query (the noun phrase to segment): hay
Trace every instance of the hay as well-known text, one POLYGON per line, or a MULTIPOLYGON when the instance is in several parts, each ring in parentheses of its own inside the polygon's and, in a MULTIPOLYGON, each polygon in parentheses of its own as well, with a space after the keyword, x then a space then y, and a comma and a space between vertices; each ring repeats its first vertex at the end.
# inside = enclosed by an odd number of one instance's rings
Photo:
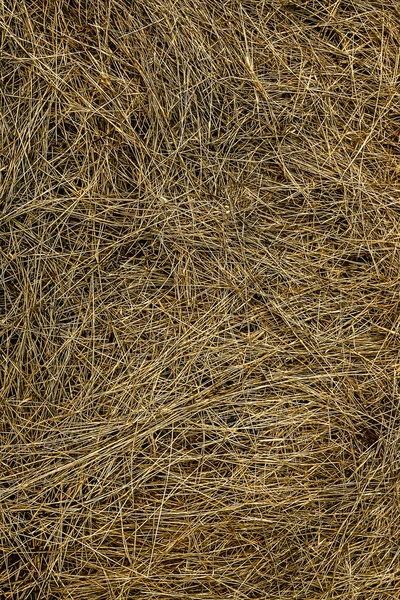
POLYGON ((0 598, 6 600, 62 599, 85 600, 249 600, 392 600, 400 597, 399 416, 400 185, 399 146, 400 7, 397 0, 278 1, 198 0, 6 0, 0 7, 1 53, 1 453, 0 598))

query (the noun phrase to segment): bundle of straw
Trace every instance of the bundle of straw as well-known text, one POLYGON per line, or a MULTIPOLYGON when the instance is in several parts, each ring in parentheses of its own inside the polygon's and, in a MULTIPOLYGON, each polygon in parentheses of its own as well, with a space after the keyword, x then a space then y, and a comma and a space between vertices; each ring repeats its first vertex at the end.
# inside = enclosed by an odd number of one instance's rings
POLYGON ((0 504, 0 598, 6 600, 392 600, 400 597, 399 361, 400 243, 400 6, 398 0, 220 0, 6 0, 0 4, 0 504))

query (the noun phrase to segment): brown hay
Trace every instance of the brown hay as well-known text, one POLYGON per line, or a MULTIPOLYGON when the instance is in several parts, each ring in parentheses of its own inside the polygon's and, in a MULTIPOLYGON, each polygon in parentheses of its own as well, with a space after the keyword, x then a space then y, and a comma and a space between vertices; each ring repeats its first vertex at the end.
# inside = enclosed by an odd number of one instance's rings
POLYGON ((398 0, 292 0, 135 0, 5 0, 0 7, 1 59, 1 339, 0 596, 2 600, 64 599, 83 600, 250 600, 392 600, 400 597, 399 418, 400 183, 399 148, 400 6, 398 0))

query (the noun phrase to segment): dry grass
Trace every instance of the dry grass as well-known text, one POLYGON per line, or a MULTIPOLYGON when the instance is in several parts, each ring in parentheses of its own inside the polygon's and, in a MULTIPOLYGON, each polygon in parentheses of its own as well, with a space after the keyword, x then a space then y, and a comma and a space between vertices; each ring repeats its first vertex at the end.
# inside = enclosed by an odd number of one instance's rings
POLYGON ((281 0, 6 0, 0 5, 1 61, 1 230, 1 345, 0 598, 6 600, 253 600, 392 600, 400 598, 399 360, 400 246, 400 5, 398 0, 296 0, 288 3, 281 0))

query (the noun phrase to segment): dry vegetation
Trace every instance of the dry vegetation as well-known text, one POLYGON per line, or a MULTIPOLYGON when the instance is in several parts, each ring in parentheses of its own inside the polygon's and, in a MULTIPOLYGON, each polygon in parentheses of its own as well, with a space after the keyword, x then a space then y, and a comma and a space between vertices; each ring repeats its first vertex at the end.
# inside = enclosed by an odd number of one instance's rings
POLYGON ((1 149, 0 262, 1 307, 0 600, 262 600, 391 600, 400 598, 399 360, 400 312, 400 100, 400 5, 398 0, 281 1, 277 0, 5 0, 0 7, 1 149))

